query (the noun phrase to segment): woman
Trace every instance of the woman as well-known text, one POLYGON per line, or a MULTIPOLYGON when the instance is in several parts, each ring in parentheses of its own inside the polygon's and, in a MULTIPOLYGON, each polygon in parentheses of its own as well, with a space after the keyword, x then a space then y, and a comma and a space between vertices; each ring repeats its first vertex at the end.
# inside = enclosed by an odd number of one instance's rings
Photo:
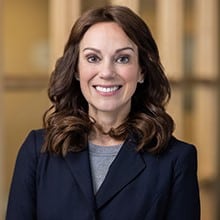
POLYGON ((200 207, 197 174, 197 167, 196 148, 191 145, 178 140, 172 136, 174 125, 173 121, 164 108, 170 97, 170 87, 161 65, 157 46, 149 30, 144 21, 128 8, 119 6, 108 6, 88 11, 79 18, 73 27, 62 57, 57 62, 51 77, 48 94, 53 105, 44 115, 44 129, 32 131, 28 136, 21 148, 16 163, 7 210, 7 220, 90 220, 94 219, 105 220, 195 220, 200 219, 200 207))

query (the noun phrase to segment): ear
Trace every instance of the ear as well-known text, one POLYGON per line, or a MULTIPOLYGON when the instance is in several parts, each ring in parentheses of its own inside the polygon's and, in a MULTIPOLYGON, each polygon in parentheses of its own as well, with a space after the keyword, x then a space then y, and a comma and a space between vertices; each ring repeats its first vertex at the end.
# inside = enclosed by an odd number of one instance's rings
POLYGON ((142 84, 143 82, 144 84, 144 76, 143 72, 141 72, 139 78, 138 83, 142 84))
POLYGON ((137 82, 141 84, 144 83, 144 79, 141 79, 137 82))

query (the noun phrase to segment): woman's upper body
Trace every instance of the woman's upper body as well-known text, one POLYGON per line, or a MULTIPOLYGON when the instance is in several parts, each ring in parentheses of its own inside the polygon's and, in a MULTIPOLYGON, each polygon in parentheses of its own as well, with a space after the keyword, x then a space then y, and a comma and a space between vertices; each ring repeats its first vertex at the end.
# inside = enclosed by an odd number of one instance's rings
POLYGON ((200 220, 199 194, 197 178, 197 167, 196 150, 193 146, 180 141, 172 137, 166 150, 161 155, 153 155, 147 152, 139 152, 136 150, 137 144, 133 135, 127 138, 109 169, 108 173, 104 181, 95 195, 93 190, 88 148, 81 152, 71 152, 65 157, 40 152, 44 139, 44 130, 37 130, 30 133, 20 150, 17 160, 15 171, 12 183, 6 220, 66 220, 70 219, 83 220, 119 220, 200 220))
POLYGON ((170 86, 161 64, 157 46, 146 23, 137 15, 128 8, 120 6, 108 6, 90 10, 82 15, 73 26, 62 57, 58 60, 51 76, 48 93, 52 106, 44 115, 44 130, 35 131, 30 134, 24 144, 18 156, 8 205, 7 220, 28 220, 37 219, 42 220, 71 219, 82 220, 86 219, 115 220, 142 220, 179 219, 194 220, 199 219, 199 198, 197 178, 197 161, 195 148, 172 137, 174 122, 164 108, 170 97, 170 86), (106 167, 106 162, 102 158, 100 166, 94 166, 92 155, 89 151, 89 145, 107 147, 114 145, 123 145, 116 156, 106 167), (104 180, 97 192, 94 192, 97 171, 102 165, 105 170, 101 175, 104 180))

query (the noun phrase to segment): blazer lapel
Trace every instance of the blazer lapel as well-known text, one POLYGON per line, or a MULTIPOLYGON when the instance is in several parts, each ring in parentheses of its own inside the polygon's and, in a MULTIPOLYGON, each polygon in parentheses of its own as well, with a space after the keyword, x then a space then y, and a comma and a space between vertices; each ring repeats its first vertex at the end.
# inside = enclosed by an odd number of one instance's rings
POLYGON ((76 153, 68 153, 65 159, 70 169, 73 176, 77 182, 85 197, 87 198, 89 207, 91 207, 94 211, 95 205, 94 196, 92 182, 90 168, 89 159, 89 155, 87 150, 84 150, 84 151, 76 153))
POLYGON ((103 183, 98 191, 96 195, 96 208, 100 208, 113 197, 124 187, 137 177, 138 174, 144 170, 146 166, 144 161, 139 153, 135 150, 136 144, 135 140, 129 139, 124 143, 119 153, 111 165, 108 172, 106 177, 103 183))

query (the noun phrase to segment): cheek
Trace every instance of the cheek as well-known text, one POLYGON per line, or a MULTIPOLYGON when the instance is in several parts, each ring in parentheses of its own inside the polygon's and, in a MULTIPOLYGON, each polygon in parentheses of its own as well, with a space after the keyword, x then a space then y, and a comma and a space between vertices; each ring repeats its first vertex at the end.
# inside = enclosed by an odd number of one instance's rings
POLYGON ((95 67, 89 63, 84 59, 80 59, 79 57, 78 68, 78 70, 80 81, 82 80, 83 82, 87 81, 87 82, 93 78, 96 73, 96 67, 95 67))
POLYGON ((83 83, 87 81, 90 81, 88 80, 92 77, 92 73, 91 68, 90 68, 86 65, 81 65, 79 64, 78 68, 80 83, 82 82, 83 83))
POLYGON ((78 68, 78 72, 80 87, 83 94, 85 95, 85 91, 86 92, 89 79, 89 75, 87 69, 84 65, 80 65, 80 64, 79 62, 78 68))
POLYGON ((90 83, 93 78, 93 75, 91 69, 87 68, 84 66, 83 68, 79 69, 79 78, 80 88, 82 93, 84 97, 87 101, 91 94, 91 87, 90 89, 91 84, 90 83))
POLYGON ((84 73, 86 72, 82 72, 80 73, 79 74, 79 79, 80 87, 82 91, 84 93, 83 91, 88 90, 89 84, 88 86, 90 79, 87 74, 84 73))
POLYGON ((87 102, 89 101, 90 93, 90 91, 87 81, 83 79, 80 79, 80 88, 83 96, 87 102))
POLYGON ((130 84, 135 85, 136 85, 139 79, 140 79, 140 75, 141 75, 139 70, 136 68, 128 68, 127 70, 123 71, 123 74, 121 75, 124 79, 124 81, 130 84))

